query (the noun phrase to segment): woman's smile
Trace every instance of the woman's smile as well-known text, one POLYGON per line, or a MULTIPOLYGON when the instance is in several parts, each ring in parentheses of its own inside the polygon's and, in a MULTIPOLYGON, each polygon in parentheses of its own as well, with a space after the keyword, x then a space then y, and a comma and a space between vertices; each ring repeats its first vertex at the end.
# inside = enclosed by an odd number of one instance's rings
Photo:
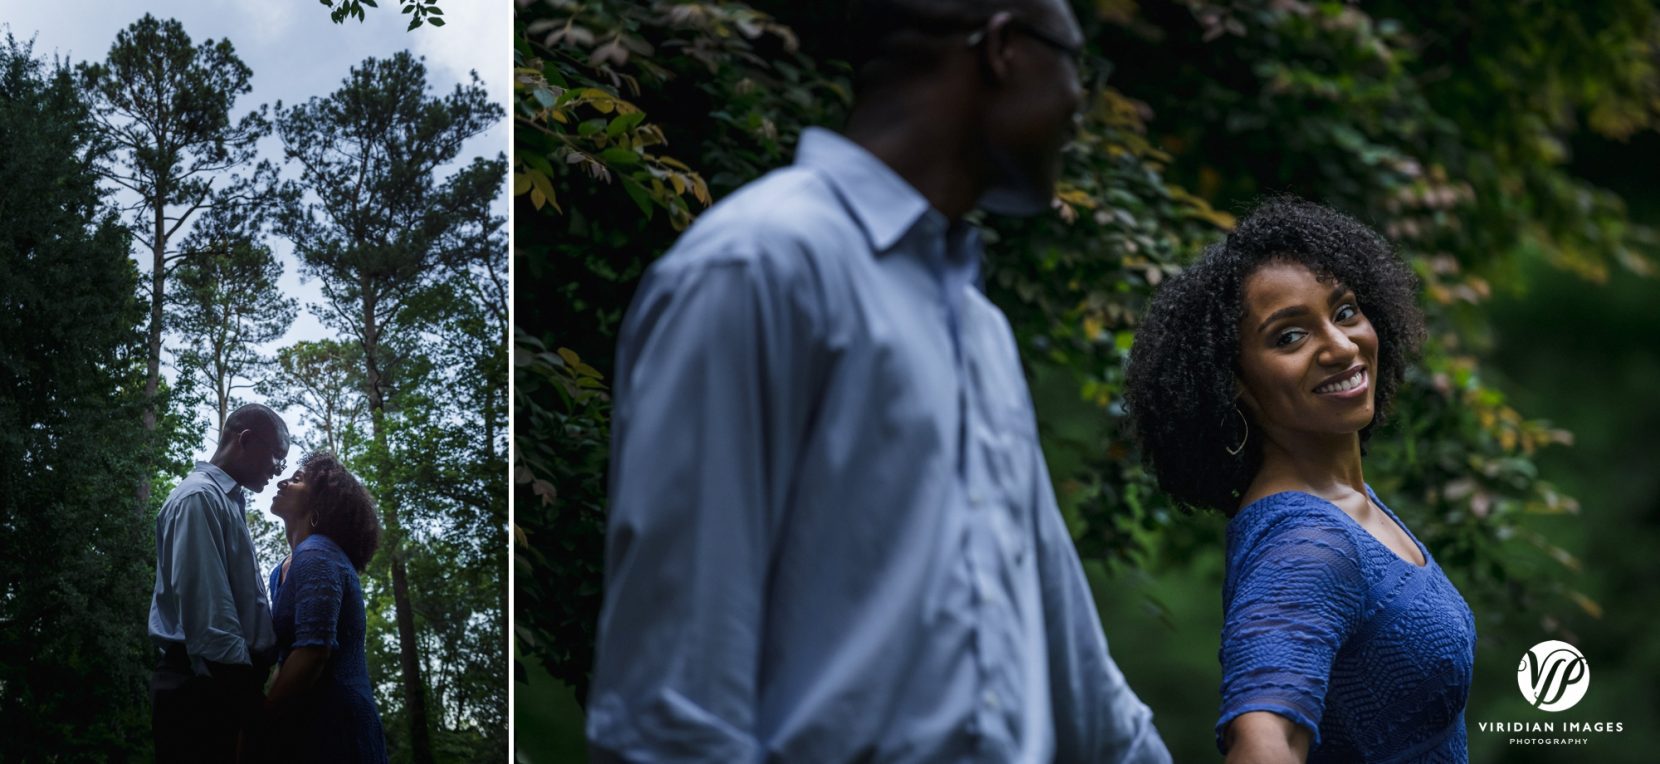
POLYGON ((1342 399, 1363 399, 1369 388, 1367 370, 1365 364, 1359 364, 1349 370, 1334 376, 1314 388, 1313 392, 1321 396, 1342 399))
POLYGON ((1322 437, 1335 434, 1355 434, 1372 422, 1375 390, 1372 383, 1379 347, 1377 333, 1359 307, 1359 298, 1349 287, 1333 280, 1325 280, 1299 263, 1279 261, 1262 265, 1243 281, 1240 363, 1240 401, 1265 433, 1307 433, 1322 437))

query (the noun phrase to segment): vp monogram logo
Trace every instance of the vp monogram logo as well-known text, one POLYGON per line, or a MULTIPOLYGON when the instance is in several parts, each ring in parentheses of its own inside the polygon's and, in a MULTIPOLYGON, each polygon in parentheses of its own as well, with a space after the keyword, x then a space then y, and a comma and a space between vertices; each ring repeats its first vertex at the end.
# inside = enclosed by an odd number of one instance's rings
POLYGON ((1589 665, 1582 653, 1566 642, 1551 640, 1534 645, 1523 657, 1518 670, 1518 684, 1523 697, 1534 707, 1550 712, 1562 711, 1571 708, 1583 698, 1589 687, 1589 665))

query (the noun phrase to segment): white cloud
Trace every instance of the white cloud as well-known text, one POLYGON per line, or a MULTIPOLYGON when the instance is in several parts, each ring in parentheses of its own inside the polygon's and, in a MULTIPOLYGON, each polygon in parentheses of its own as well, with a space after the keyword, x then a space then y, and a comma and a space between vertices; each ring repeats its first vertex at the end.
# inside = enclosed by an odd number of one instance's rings
POLYGON ((470 71, 476 71, 484 83, 492 99, 506 106, 511 68, 512 20, 512 3, 504 0, 449 0, 441 3, 446 23, 443 27, 424 26, 409 33, 411 50, 426 57, 428 66, 438 80, 468 81, 470 71))

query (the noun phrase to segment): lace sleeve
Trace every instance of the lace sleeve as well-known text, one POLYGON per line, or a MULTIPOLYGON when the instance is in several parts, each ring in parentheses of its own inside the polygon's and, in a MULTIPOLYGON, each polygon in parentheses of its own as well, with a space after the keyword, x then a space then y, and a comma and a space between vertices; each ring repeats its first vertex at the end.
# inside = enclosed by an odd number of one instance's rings
POLYGON ((1364 605, 1366 586, 1358 550, 1352 537, 1335 523, 1304 519, 1290 521, 1264 535, 1237 562, 1231 599, 1226 605, 1220 652, 1223 673, 1221 714, 1215 730, 1220 749, 1227 725, 1239 715, 1254 711, 1272 711, 1311 731, 1316 746, 1331 669, 1337 653, 1357 627, 1364 605))
POLYGON ((337 630, 344 594, 344 588, 339 566, 322 550, 305 550, 295 553, 287 579, 282 585, 285 597, 293 597, 295 617, 295 638, 292 647, 326 646, 332 651, 339 649, 337 630))

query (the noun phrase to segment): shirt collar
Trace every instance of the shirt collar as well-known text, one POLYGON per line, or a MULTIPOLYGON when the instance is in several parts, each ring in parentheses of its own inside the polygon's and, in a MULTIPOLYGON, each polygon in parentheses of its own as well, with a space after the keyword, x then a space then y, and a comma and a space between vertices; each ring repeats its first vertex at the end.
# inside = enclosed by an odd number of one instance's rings
POLYGON ((195 466, 196 470, 205 474, 222 491, 228 495, 234 496, 233 492, 239 487, 238 482, 219 467, 209 462, 203 461, 196 461, 195 466))
POLYGON ((892 248, 923 217, 932 210, 926 199, 882 161, 854 142, 830 130, 811 127, 803 131, 797 150, 795 164, 819 171, 827 178, 863 230, 873 250, 879 253, 892 248))

